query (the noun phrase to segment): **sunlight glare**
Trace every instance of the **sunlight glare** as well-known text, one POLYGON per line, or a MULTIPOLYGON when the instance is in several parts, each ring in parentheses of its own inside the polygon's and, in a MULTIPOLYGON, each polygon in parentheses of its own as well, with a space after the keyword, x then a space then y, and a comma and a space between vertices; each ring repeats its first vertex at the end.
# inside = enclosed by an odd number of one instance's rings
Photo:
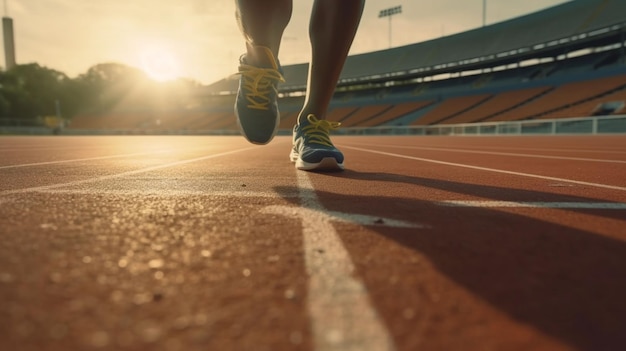
POLYGON ((180 76, 180 66, 172 50, 169 50, 162 47, 151 47, 142 49, 140 53, 141 57, 141 67, 149 76, 151 78, 158 81, 166 81, 175 79, 180 76))

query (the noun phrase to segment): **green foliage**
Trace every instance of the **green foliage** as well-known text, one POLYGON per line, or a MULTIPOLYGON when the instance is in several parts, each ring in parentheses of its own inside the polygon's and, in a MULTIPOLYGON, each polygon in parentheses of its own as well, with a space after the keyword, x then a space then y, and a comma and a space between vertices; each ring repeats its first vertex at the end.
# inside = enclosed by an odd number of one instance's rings
POLYGON ((7 72, 0 73, 0 112, 4 118, 32 118, 37 116, 50 115, 55 115, 56 106, 56 100, 63 98, 65 87, 70 81, 66 75, 60 72, 40 66, 37 64, 27 64, 25 65, 19 65, 7 72))
POLYGON ((183 80, 167 83, 158 83, 151 80, 140 70, 123 64, 109 63, 95 65, 86 72, 73 79, 61 72, 32 63, 17 66, 8 71, 0 72, 0 118, 19 119, 32 119, 44 116, 53 116, 57 114, 57 100, 63 118, 70 119, 79 114, 104 114, 119 111, 154 111, 182 107, 190 90, 198 87, 197 83, 183 80))

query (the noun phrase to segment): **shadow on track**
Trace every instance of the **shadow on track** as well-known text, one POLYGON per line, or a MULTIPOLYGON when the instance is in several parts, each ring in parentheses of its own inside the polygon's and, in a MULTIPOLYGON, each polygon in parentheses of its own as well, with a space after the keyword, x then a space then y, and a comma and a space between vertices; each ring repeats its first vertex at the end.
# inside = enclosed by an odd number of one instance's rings
MULTIPOLYGON (((502 312, 518 321, 529 325, 576 348, 586 350, 614 350, 626 344, 626 334, 622 332, 626 321, 626 304, 623 299, 626 292, 626 244, 622 241, 611 239, 587 231, 495 209, 483 208, 454 208, 435 205, 431 202, 401 197, 351 195, 368 186, 371 181, 399 183, 475 196, 491 200, 514 201, 595 201, 591 199, 535 191, 503 188, 381 173, 362 173, 348 171, 341 173, 311 175, 312 181, 324 181, 326 177, 341 178, 349 180, 350 191, 341 194, 328 191, 315 191, 326 210, 371 215, 422 223, 432 226, 429 230, 402 229, 374 226, 367 228, 417 254, 425 256, 439 272, 502 312)), ((395 326, 406 321, 398 320, 398 313, 393 312, 398 299, 409 300, 429 289, 426 278, 419 282, 409 278, 402 284, 389 287, 388 278, 395 265, 403 265, 403 259, 367 246, 367 238, 360 238, 339 232, 342 238, 386 323, 395 326)), ((275 189, 279 194, 298 192, 297 188, 282 187, 275 189)), ((596 215, 597 211, 575 210, 596 215)), ((614 211, 616 216, 623 216, 624 211, 614 211)), ((414 275, 422 272, 413 270, 407 273, 414 275)), ((407 186, 406 191, 418 190, 407 186)), ((298 199, 288 198, 292 203, 298 199)))

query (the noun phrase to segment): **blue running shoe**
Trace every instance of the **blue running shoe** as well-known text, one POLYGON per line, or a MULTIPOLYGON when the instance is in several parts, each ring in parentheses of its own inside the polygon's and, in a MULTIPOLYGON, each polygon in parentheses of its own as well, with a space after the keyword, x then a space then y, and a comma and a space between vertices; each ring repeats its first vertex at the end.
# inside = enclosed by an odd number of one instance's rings
POLYGON ((307 116, 306 122, 295 125, 293 133, 293 146, 290 155, 291 162, 295 162, 296 168, 300 170, 315 171, 339 171, 344 169, 344 156, 332 143, 329 135, 331 130, 338 129, 341 123, 320 120, 311 114, 307 116))
POLYGON ((260 68, 247 64, 245 54, 240 59, 240 63, 238 75, 240 76, 238 93, 236 98, 235 107, 235 113, 240 130, 246 139, 252 143, 257 144, 266 144, 270 142, 275 135, 277 131, 280 119, 277 100, 278 96, 277 86, 279 82, 284 82, 279 66, 270 49, 265 47, 258 47, 267 54, 268 58, 271 63, 272 68, 260 68))

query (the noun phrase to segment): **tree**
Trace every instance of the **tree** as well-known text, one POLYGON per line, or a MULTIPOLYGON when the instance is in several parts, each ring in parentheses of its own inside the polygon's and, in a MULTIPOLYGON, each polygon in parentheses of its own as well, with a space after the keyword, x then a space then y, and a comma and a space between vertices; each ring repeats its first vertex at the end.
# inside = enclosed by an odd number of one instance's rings
POLYGON ((70 81, 66 75, 58 71, 43 67, 35 63, 30 64, 19 65, 8 71, 0 73, 0 101, 6 101, 6 104, 0 103, 2 117, 8 118, 31 119, 39 116, 52 115, 56 115, 56 101, 65 98, 65 87, 70 81))
POLYGON ((57 102, 61 108, 61 118, 70 119, 79 114, 86 115, 98 115, 123 112, 137 112, 144 115, 170 114, 196 104, 197 97, 192 93, 201 86, 195 81, 182 79, 165 83, 158 83, 148 78, 144 72, 136 68, 117 63, 105 63, 96 65, 74 79, 68 78, 64 73, 41 66, 35 62, 17 66, 6 72, 0 72, 0 118, 32 120, 38 117, 57 115, 57 102))

